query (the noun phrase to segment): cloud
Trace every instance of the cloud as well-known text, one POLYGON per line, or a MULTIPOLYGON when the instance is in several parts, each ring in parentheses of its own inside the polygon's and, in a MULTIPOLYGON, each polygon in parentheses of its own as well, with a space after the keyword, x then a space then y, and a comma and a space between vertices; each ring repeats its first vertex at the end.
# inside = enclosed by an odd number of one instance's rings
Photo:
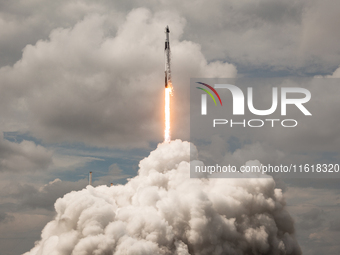
POLYGON ((335 220, 330 221, 329 226, 329 230, 334 231, 340 231, 340 221, 339 219, 335 219, 335 220))
POLYGON ((100 184, 107 183, 109 179, 110 180, 113 181, 109 184, 116 182, 120 180, 126 179, 132 176, 123 173, 123 170, 115 163, 111 165, 110 164, 108 172, 106 176, 102 176, 98 178, 97 179, 94 183, 96 186, 96 184, 100 184))
POLYGON ((0 223, 0 227, 1 237, 0 241, 1 251, 2 254, 22 254, 32 247, 34 241, 40 238, 40 231, 51 219, 54 216, 52 212, 45 214, 47 213, 38 212, 32 213, 32 211, 28 212, 14 213, 10 213, 13 215, 14 219, 5 223, 0 223))
POLYGON ((208 61, 218 60, 231 62, 244 72, 254 74, 259 71, 267 74, 271 72, 301 74, 329 74, 340 63, 337 45, 339 34, 336 26, 339 20, 339 2, 329 0, 320 2, 304 0, 300 1, 292 0, 276 2, 265 0, 249 1, 224 1, 218 0, 198 2, 194 4, 186 4, 178 0, 170 2, 140 1, 135 0, 121 3, 109 1, 94 2, 73 0, 69 1, 62 0, 55 4, 47 5, 38 1, 32 1, 24 4, 17 2, 9 4, 5 0, 1 4, 0 25, 4 34, 0 41, 1 63, 11 64, 20 59, 21 52, 25 45, 32 44, 41 39, 47 39, 51 30, 61 27, 65 28, 74 26, 78 21, 89 15, 97 14, 109 16, 112 21, 110 30, 116 32, 118 28, 124 21, 124 17, 133 9, 139 7, 145 7, 154 13, 169 10, 185 19, 187 23, 184 29, 183 39, 202 45, 202 52, 208 61))
MULTIPOLYGON (((214 62, 208 63, 201 52, 199 45, 193 42, 180 40, 186 21, 175 13, 167 12, 151 13, 148 9, 138 8, 128 14, 124 23, 120 25, 116 34, 111 34, 109 17, 104 15, 89 15, 70 28, 59 28, 52 31, 48 40, 40 40, 34 45, 27 45, 23 51, 22 59, 13 66, 0 68, 0 78, 2 103, 10 107, 11 116, 27 115, 28 131, 47 142, 78 142, 98 146, 124 147, 135 146, 146 146, 148 141, 158 141, 162 139, 163 124, 160 120, 163 112, 163 56, 164 26, 169 23, 171 31, 172 62, 175 70, 179 70, 174 77, 174 87, 189 86, 186 82, 190 77, 203 75, 220 76, 236 76, 236 70, 234 66, 224 62, 214 62)), ((180 88, 174 93, 180 93, 180 88)), ((26 121, 20 118, 16 121, 26 121)), ((3 111, 9 115, 9 111, 3 111)))
POLYGON ((52 161, 52 152, 43 147, 44 146, 36 145, 34 142, 25 140, 20 143, 11 142, 3 138, 3 134, 1 132, 0 137, 0 172, 5 172, 3 171, 15 173, 31 171, 45 170, 51 165, 52 161))
MULTIPOLYGON (((339 35, 335 24, 339 21, 339 3, 333 1, 317 2, 292 0, 276 2, 266 0, 248 1, 225 1, 216 0, 212 1, 202 1, 194 5, 184 5, 179 1, 174 1, 169 5, 178 11, 188 21, 184 31, 185 39, 197 42, 202 46, 202 51, 208 60, 226 60, 236 65, 240 71, 253 76, 277 74, 281 75, 290 74, 296 75, 314 73, 331 73, 334 68, 339 65, 339 52, 337 46, 339 35), (201 13, 205 14, 203 18, 201 13)), ((164 6, 156 6, 160 9, 164 6)))
POLYGON ((299 215, 300 220, 299 223, 298 222, 300 228, 305 229, 309 229, 316 228, 322 226, 322 225, 325 220, 324 215, 325 217, 325 212, 321 209, 317 208, 313 208, 308 211, 299 215))
MULTIPOLYGON (((4 1, 0 2, 1 7, 0 20, 0 28, 1 33, 0 40, 0 66, 11 65, 20 59, 22 54, 22 49, 28 44, 33 44, 42 39, 47 39, 50 32, 54 29, 60 27, 68 27, 74 25, 85 16, 90 14, 108 12, 104 5, 92 2, 84 1, 70 1, 60 0, 57 4, 49 5, 39 1, 32 1, 23 3, 19 1, 15 1, 11 3, 4 1)), ((112 20, 119 17, 122 18, 120 14, 116 12, 111 7, 112 20)))
MULTIPOLYGON (((257 69, 289 70, 302 68, 313 69, 317 66, 328 71, 338 65, 337 60, 314 56, 322 54, 312 50, 309 36, 314 36, 309 27, 314 22, 312 17, 319 4, 293 1, 282 3, 272 3, 268 1, 259 1, 255 3, 242 3, 214 1, 213 3, 202 3, 193 7, 173 8, 169 11, 164 11, 164 6, 145 4, 150 9, 140 8, 131 10, 129 5, 118 5, 111 11, 120 14, 114 15, 105 8, 109 2, 92 5, 86 2, 63 2, 59 2, 60 16, 53 16, 48 6, 40 15, 50 15, 55 21, 38 41, 24 47, 22 58, 14 65, 3 67, 0 71, 1 96, 2 112, 6 119, 1 124, 2 130, 13 131, 27 131, 47 142, 67 141, 83 142, 88 145, 119 147, 147 146, 150 141, 157 142, 162 139, 163 123, 159 121, 163 116, 163 91, 161 85, 163 78, 163 58, 158 56, 163 55, 163 29, 166 24, 170 24, 175 91, 173 111, 175 117, 173 130, 177 137, 188 138, 184 131, 187 124, 185 117, 188 112, 185 98, 189 96, 185 89, 189 77, 232 77, 236 75, 236 65, 244 70, 251 66, 257 69), (208 21, 197 16, 202 9, 211 17, 208 21), (310 68, 308 63, 315 63, 310 68)), ((322 9, 321 18, 333 4, 327 3, 322 9)), ((332 33, 332 25, 327 30, 319 28, 326 33, 332 33)), ((14 8, 12 11, 15 18, 20 12, 14 8)), ((35 11, 32 16, 38 15, 35 11)))
POLYGON ((53 156, 53 164, 51 168, 54 170, 63 171, 68 171, 76 169, 83 167, 88 163, 95 161, 105 161, 102 159, 97 157, 83 156, 71 155, 67 155, 55 153, 53 156))
POLYGON ((26 208, 35 209, 39 208, 49 210, 53 210, 53 206, 57 198, 61 197, 65 194, 75 190, 79 190, 86 186, 87 182, 88 183, 86 179, 83 179, 76 182, 66 181, 61 181, 60 179, 56 179, 39 188, 35 186, 28 184, 17 184, 17 187, 13 188, 8 191, 3 191, 3 196, 13 198, 18 205, 22 209, 26 208))
POLYGON ((334 74, 323 76, 316 76, 319 78, 323 77, 330 78, 340 78, 340 67, 339 67, 332 73, 334 74))
POLYGON ((190 152, 193 156, 198 154, 189 143, 177 140, 167 144, 162 144, 139 164, 139 174, 128 181, 127 185, 88 187, 79 191, 69 193, 55 202, 57 215, 54 220, 47 224, 42 232, 42 238, 30 252, 25 253, 25 255, 60 253, 83 253, 104 254, 108 253, 123 254, 219 254, 230 253, 247 254, 251 253, 294 254, 302 254, 295 239, 293 221, 284 208, 285 204, 281 190, 275 188, 275 183, 272 178, 248 179, 189 179, 189 170, 190 152))
POLYGON ((223 159, 224 160, 220 162, 224 164, 229 164, 239 166, 243 165, 247 160, 253 160, 257 159, 261 162, 268 162, 272 164, 278 162, 282 162, 286 155, 281 151, 265 144, 266 143, 262 144, 257 142, 250 144, 245 144, 241 149, 236 149, 233 153, 227 152, 223 159))
POLYGON ((14 217, 13 216, 3 212, 0 212, 0 224, 8 223, 9 222, 14 220, 14 217))
POLYGON ((1 195, 0 200, 0 234, 1 232, 0 244, 3 254, 21 254, 30 249, 36 240, 40 238, 41 229, 55 216, 54 205, 56 199, 74 190, 82 190, 88 183, 87 179, 82 179, 78 181, 61 181, 57 179, 46 184, 46 180, 51 179, 55 173, 51 176, 51 172, 42 172, 29 173, 21 172, 18 174, 14 174, 10 172, 5 172, 1 173, 0 190, 1 195))
MULTIPOLYGON (((184 89, 189 77, 215 76, 220 77, 236 75, 236 67, 241 72, 252 75, 270 74, 282 71, 295 74, 331 74, 339 65, 338 3, 334 1, 296 1, 274 2, 265 0, 251 1, 201 1, 194 4, 177 1, 166 2, 142 1, 117 2, 107 1, 95 2, 67 0, 49 4, 39 1, 0 1, 0 66, 4 66, 0 72, 0 129, 4 131, 19 131, 31 132, 45 141, 54 142, 64 141, 68 142, 79 141, 88 145, 124 147, 135 146, 146 146, 148 142, 162 139, 162 110, 161 106, 162 91, 158 86, 162 84, 163 60, 159 57, 162 53, 163 31, 165 23, 170 24, 174 66, 174 79, 176 83, 173 126, 175 137, 185 137, 187 106, 188 93, 184 89), (136 6, 144 6, 150 10, 138 9, 131 12, 136 6), (125 45, 131 52, 124 52, 125 45), (148 35, 154 42, 148 41, 148 35)), ((18 144, 0 140, 0 160, 5 159, 5 165, 0 164, 0 171, 13 172, 42 170, 49 166, 49 149, 45 155, 38 145, 28 141, 18 144), (23 149, 30 147, 29 152, 23 149)), ((52 163, 64 168, 78 166, 91 159, 52 155, 52 163)), ((329 146, 337 143, 337 119, 326 128, 320 128, 321 140, 329 146)), ((235 154, 241 157, 258 148, 257 155, 266 158, 279 155, 265 147, 247 146, 235 154)), ((314 198, 310 203, 317 203, 329 194, 323 190, 310 194, 307 188, 300 196, 304 199, 314 198)), ((296 186, 325 186, 324 181, 301 180, 296 186)), ((320 141, 311 136, 300 136, 302 141, 314 142, 314 146, 323 146, 320 141)), ((31 190, 45 201, 50 210, 53 198, 45 199, 35 186, 31 190)), ((186 250, 186 244, 178 242, 176 246, 179 253, 186 250)), ((27 205, 37 208, 45 206, 30 202, 31 198, 25 198, 27 205)), ((337 115, 338 110, 334 108, 330 114, 328 110, 324 116, 337 115)), ((315 247, 313 253, 325 253, 321 246, 318 251, 315 247)), ((332 184, 332 189, 337 187, 335 180, 326 182, 332 184)), ((254 231, 261 237, 261 227, 254 231)), ((337 91, 331 91, 336 101, 337 91)), ((328 201, 338 201, 334 195, 328 201)), ((328 102, 330 98, 324 98, 320 102, 328 102)), ((332 76, 338 77, 338 68, 332 76)), ((291 137, 301 144, 297 137, 291 137)), ((248 241, 252 235, 250 230, 248 241)), ((28 215, 26 221, 32 218, 28 215)), ((18 215, 17 219, 24 219, 18 215)))
POLYGON ((320 180, 306 179, 300 179, 303 184, 301 188, 294 184, 295 187, 291 187, 290 180, 286 180, 287 190, 284 194, 287 202, 287 208, 296 223, 296 235, 299 236, 298 240, 304 254, 310 254, 314 255, 322 253, 330 254, 334 255, 339 254, 340 248, 337 241, 338 237, 334 232, 336 229, 336 222, 338 221, 339 209, 339 194, 338 189, 330 188, 327 187, 328 182, 324 182, 324 179, 320 180), (331 230, 331 225, 335 225, 335 229, 331 230), (323 188, 317 183, 324 183, 323 188), (309 187, 307 187, 307 182, 310 182, 309 187))

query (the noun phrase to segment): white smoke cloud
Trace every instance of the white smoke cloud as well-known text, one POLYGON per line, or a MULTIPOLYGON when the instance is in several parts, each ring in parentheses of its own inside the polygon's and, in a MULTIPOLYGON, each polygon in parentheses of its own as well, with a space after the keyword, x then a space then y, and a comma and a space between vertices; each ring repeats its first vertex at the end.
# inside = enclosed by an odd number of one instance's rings
POLYGON ((128 181, 126 185, 87 187, 80 191, 74 191, 57 200, 55 204, 57 216, 43 228, 41 239, 32 250, 23 255, 59 255, 70 254, 77 255, 94 254, 98 255, 109 254, 175 254, 179 255, 200 254, 302 254, 294 236, 293 220, 284 208, 285 202, 280 189, 276 189, 274 180, 270 178, 248 179, 189 179, 190 152, 193 160, 198 151, 187 142, 177 140, 167 144, 162 144, 146 158, 140 162, 139 174, 128 181))

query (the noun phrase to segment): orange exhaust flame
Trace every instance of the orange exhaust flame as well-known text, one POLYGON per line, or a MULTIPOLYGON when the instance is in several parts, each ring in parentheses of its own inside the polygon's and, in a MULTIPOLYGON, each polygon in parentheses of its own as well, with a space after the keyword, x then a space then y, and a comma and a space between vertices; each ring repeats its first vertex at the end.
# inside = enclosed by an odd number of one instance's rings
POLYGON ((170 130, 171 132, 170 125, 170 98, 172 95, 173 88, 171 82, 166 89, 165 87, 165 123, 164 138, 164 142, 170 142, 171 140, 171 135, 170 130))

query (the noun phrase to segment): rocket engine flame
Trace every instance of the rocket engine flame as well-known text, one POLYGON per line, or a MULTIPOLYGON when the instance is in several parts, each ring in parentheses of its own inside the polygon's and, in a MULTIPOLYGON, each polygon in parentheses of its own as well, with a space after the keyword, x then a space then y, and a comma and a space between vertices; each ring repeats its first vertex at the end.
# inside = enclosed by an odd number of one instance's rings
POLYGON ((172 92, 173 88, 171 82, 166 89, 165 87, 165 123, 164 138, 164 142, 170 142, 171 140, 170 127, 170 97, 172 96, 172 92))

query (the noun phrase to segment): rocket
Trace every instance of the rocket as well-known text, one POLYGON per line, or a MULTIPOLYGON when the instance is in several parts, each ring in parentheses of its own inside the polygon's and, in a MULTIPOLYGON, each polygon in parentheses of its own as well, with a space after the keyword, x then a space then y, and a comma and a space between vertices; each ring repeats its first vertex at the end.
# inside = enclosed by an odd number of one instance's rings
POLYGON ((168 25, 165 29, 166 38, 165 39, 165 47, 164 51, 165 55, 165 88, 167 88, 169 84, 170 82, 171 84, 171 78, 170 61, 170 50, 169 35, 170 31, 168 25))

